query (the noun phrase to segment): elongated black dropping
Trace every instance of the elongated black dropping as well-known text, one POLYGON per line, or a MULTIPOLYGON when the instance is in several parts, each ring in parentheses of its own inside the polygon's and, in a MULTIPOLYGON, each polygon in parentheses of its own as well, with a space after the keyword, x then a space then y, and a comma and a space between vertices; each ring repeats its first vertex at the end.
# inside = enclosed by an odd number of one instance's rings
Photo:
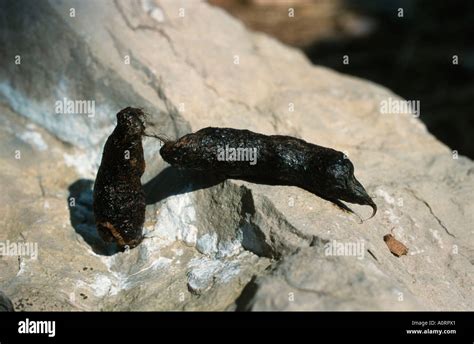
POLYGON ((142 143, 142 137, 145 131, 144 112, 139 109, 128 107, 117 113, 117 124, 114 130, 107 140, 104 149, 101 163, 97 175, 94 187, 93 206, 97 230, 104 241, 115 241, 121 250, 127 246, 132 248, 138 245, 143 239, 142 231, 145 218, 145 196, 140 179, 145 169, 145 164, 142 143))
POLYGON ((372 206, 374 216, 377 210, 376 205, 354 175, 354 167, 350 160, 341 152, 328 148, 309 143, 303 140, 288 136, 275 135, 269 136, 245 130, 207 127, 191 134, 186 135, 174 141, 166 141, 160 151, 161 155, 166 162, 177 167, 194 169, 219 174, 227 178, 240 179, 256 183, 276 185, 290 185, 299 187, 334 203, 345 210, 352 212, 341 200, 352 203, 372 206), (222 151, 225 147, 234 148, 256 148, 257 156, 256 162, 253 166, 247 161, 236 161, 222 160, 222 151))

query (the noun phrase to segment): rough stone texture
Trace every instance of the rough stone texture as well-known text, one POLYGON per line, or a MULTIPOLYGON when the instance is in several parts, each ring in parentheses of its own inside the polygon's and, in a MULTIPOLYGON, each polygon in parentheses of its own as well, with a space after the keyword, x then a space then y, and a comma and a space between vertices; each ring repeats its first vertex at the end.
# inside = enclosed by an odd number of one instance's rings
MULTIPOLYGON (((449 149, 434 139, 414 116, 397 114, 380 114, 380 102, 396 95, 377 85, 311 65, 302 54, 263 35, 247 32, 243 25, 219 9, 198 1, 10 1, 3 4, 0 32, 0 96, 1 146, 0 242, 38 243, 38 259, 20 255, 0 256, 0 287, 12 300, 16 310, 360 310, 364 309, 401 310, 473 310, 473 262, 474 164, 467 158, 454 159, 449 149), (150 113, 154 132, 173 138, 209 125, 244 128, 268 134, 289 134, 346 152, 356 166, 356 176, 374 197, 379 209, 376 217, 363 223, 329 203, 295 187, 266 186, 231 180, 216 185, 209 176, 168 168, 159 156, 157 140, 145 139, 147 169, 143 179, 147 196, 146 240, 138 248, 119 254, 99 240, 93 224, 91 189, 103 145, 115 122, 115 113, 125 106, 140 106, 150 113), (96 101, 95 117, 78 114, 55 114, 54 103, 64 98, 96 101), (390 232, 409 248, 408 255, 397 258, 391 254, 382 237, 390 232), (328 255, 327 247, 336 243, 359 244, 359 255, 328 255), (21 55, 21 65, 14 64, 15 55, 21 55), (75 17, 70 17, 70 8, 75 8, 75 17)), ((371 213, 369 208, 352 206, 365 218, 371 213)))

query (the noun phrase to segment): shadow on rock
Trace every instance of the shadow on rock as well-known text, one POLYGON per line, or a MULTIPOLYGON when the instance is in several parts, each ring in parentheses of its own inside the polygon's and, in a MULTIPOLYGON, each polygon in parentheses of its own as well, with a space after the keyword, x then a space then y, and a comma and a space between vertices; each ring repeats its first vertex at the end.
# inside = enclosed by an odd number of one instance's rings
POLYGON ((234 179, 264 185, 284 185, 284 184, 269 181, 262 177, 253 177, 225 176, 214 173, 210 171, 201 171, 189 169, 181 169, 170 166, 163 170, 149 181, 143 186, 145 193, 147 206, 161 201, 169 197, 211 187, 223 182, 228 179, 234 179))
POLYGON ((14 312, 14 308, 12 303, 10 299, 1 291, 0 292, 0 312, 14 312))
POLYGON ((109 256, 119 252, 117 246, 113 243, 107 243, 102 240, 96 229, 93 211, 93 189, 92 191, 93 181, 88 179, 79 179, 69 186, 69 195, 67 200, 70 216, 71 224, 75 230, 91 248, 95 254, 109 256))
POLYGON ((170 166, 162 170, 159 174, 154 177, 143 186, 145 192, 147 205, 159 202, 171 196, 177 195, 210 187, 218 184, 224 181, 225 177, 215 175, 207 172, 183 169, 178 169, 170 166))
POLYGON ((240 312, 247 312, 252 310, 252 308, 253 300, 259 288, 256 282, 256 278, 255 275, 243 289, 239 297, 236 299, 235 304, 236 306, 235 311, 240 312))

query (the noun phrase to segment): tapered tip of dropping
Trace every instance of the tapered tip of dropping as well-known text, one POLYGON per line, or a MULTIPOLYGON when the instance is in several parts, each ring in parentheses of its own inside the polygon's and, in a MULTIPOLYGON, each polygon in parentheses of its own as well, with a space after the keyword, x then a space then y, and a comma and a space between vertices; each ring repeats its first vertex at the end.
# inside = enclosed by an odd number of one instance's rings
POLYGON ((370 196, 368 194, 362 185, 354 178, 353 179, 351 183, 349 183, 351 192, 351 196, 349 201, 355 203, 362 205, 367 205, 371 207, 373 211, 371 216, 367 219, 370 219, 375 216, 375 215, 377 211, 377 206, 370 196))
POLYGON ((367 205, 371 207, 373 211, 371 216, 365 220, 364 221, 368 220, 372 218, 376 215, 377 211, 377 206, 370 196, 367 195, 367 193, 361 202, 358 203, 362 205, 367 205))
POLYGON ((377 211, 377 206, 370 196, 368 194, 360 182, 359 182, 353 177, 348 184, 349 195, 346 196, 344 200, 349 202, 358 204, 363 205, 367 205, 371 207, 373 211, 371 216, 367 220, 372 218, 376 215, 377 211))
POLYGON ((373 201, 371 198, 369 205, 368 203, 368 205, 373 209, 373 213, 372 214, 368 219, 370 219, 374 217, 376 215, 377 211, 377 206, 373 201))

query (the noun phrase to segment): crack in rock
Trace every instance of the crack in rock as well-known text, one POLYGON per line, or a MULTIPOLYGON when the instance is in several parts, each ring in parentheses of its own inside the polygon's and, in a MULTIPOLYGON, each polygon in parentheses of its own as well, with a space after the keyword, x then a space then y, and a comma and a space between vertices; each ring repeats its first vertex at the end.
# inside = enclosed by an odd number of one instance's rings
POLYGON ((443 224, 441 220, 433 211, 429 203, 417 195, 413 190, 409 189, 407 189, 413 196, 415 198, 419 201, 423 203, 428 209, 431 215, 435 218, 438 223, 444 230, 448 235, 454 238, 456 238, 456 236, 449 232, 448 228, 443 224))
MULTIPOLYGON (((137 25, 132 24, 130 16, 126 13, 127 9, 123 8, 122 1, 114 0, 114 4, 117 10, 121 16, 128 28, 133 31, 147 30, 159 33, 166 40, 175 56, 178 57, 179 55, 175 47, 171 38, 164 29, 159 27, 155 24, 156 25, 146 24, 142 24, 139 20, 137 25)), ((132 6, 130 10, 135 12, 140 11, 135 8, 134 3, 126 2, 132 6)), ((148 8, 148 15, 154 12, 152 8, 148 8)), ((154 10, 159 8, 162 12, 161 8, 155 6, 154 10)))

